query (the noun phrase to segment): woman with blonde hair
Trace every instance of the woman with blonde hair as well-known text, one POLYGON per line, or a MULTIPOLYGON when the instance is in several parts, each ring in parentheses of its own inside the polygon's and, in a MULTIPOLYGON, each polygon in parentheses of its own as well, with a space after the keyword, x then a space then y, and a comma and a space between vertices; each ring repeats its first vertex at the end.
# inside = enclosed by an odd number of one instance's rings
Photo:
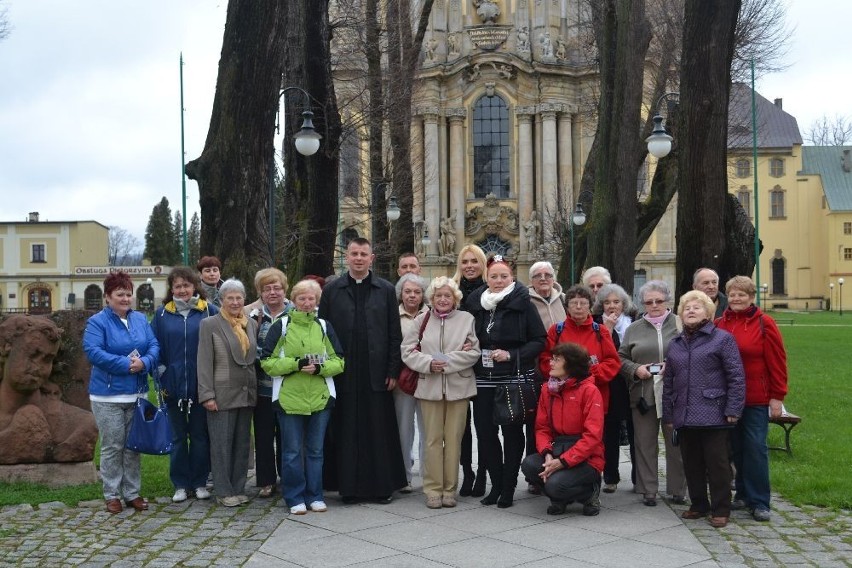
POLYGON ((680 446, 691 505, 681 516, 685 519, 698 519, 708 516, 710 525, 719 529, 727 525, 731 507, 731 470, 729 458, 729 436, 742 414, 745 400, 745 375, 736 340, 730 333, 716 327, 712 320, 717 306, 704 292, 693 290, 681 296, 678 311, 683 323, 683 332, 671 341, 665 365, 663 384, 663 422, 674 429, 673 434, 680 446))
MULTIPOLYGON (((462 299, 458 309, 466 311, 466 302, 471 293, 485 285, 484 274, 486 266, 486 257, 484 251, 478 246, 474 244, 466 244, 461 250, 457 258, 457 269, 452 278, 457 284, 462 294, 462 299)), ((465 428, 461 444, 460 464, 463 470, 464 477, 458 494, 462 496, 484 496, 486 486, 486 472, 485 455, 478 440, 478 466, 475 476, 472 465, 472 431, 471 427, 472 415, 468 408, 465 428)))
POLYGON ((472 368, 479 359, 480 353, 472 315, 457 309, 462 299, 462 294, 455 282, 443 275, 433 280, 426 292, 432 309, 417 316, 404 335, 401 352, 403 362, 420 375, 414 397, 419 401, 423 417, 424 458, 423 477, 427 508, 456 507, 455 495, 458 483, 458 466, 469 400, 476 394, 476 383, 472 368), (419 330, 425 321, 421 340, 419 330))

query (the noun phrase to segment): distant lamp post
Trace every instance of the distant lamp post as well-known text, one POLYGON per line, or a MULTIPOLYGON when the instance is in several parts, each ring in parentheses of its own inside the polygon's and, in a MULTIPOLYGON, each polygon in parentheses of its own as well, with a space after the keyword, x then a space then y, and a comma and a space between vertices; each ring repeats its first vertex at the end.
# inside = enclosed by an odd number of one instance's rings
POLYGON ((839 288, 838 297, 839 315, 841 318, 843 314, 842 301, 842 288, 844 283, 844 279, 839 277, 838 282, 839 288))
POLYGON ((769 286, 768 283, 764 283, 763 285, 762 283, 761 289, 763 293, 763 304, 762 306, 764 310, 768 309, 766 302, 768 291, 769 286))
POLYGON ((574 237, 574 227, 584 225, 586 221, 586 215, 580 202, 578 202, 571 217, 570 230, 570 249, 571 260, 570 264, 571 274, 571 284, 573 284, 575 276, 575 260, 574 237))
MULTIPOLYGON (((311 97, 305 90, 299 87, 291 86, 283 89, 279 92, 279 100, 284 97, 286 110, 286 93, 293 91, 299 91, 304 98, 304 109, 302 113, 302 124, 299 130, 293 136, 293 141, 297 152, 304 156, 314 155, 319 149, 322 136, 316 132, 312 120, 314 115, 310 108, 311 97)), ((273 265, 275 264, 275 217, 274 194, 275 187, 274 171, 270 172, 269 193, 268 199, 269 211, 270 255, 273 265)), ((286 181, 287 169, 285 166, 282 181, 286 187, 286 181)), ((280 123, 276 123, 276 131, 280 131, 280 123)))
POLYGON ((833 299, 834 286, 835 286, 833 282, 832 281, 829 285, 830 290, 829 305, 829 311, 833 311, 834 305, 834 297, 833 299))

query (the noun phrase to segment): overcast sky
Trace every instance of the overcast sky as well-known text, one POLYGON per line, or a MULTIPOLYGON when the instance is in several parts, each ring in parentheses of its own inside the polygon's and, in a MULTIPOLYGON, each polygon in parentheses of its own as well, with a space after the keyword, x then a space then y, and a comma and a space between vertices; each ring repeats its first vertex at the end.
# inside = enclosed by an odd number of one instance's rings
MULTIPOLYGON (((183 53, 186 161, 200 156, 209 125, 227 1, 180 0, 175 2, 130 2, 110 0, 3 0, 12 29, 9 37, 0 43, 0 221, 25 220, 29 211, 40 211, 42 220, 94 220, 128 229, 142 241, 151 209, 165 195, 175 211, 181 207, 179 56, 183 53)), ((852 2, 841 0, 788 1, 788 24, 796 27, 788 55, 792 65, 785 73, 758 80, 758 91, 768 99, 783 98, 785 110, 797 118, 802 131, 823 114, 852 116, 852 33, 852 2)), ((199 209, 197 185, 187 180, 188 216, 199 209)))

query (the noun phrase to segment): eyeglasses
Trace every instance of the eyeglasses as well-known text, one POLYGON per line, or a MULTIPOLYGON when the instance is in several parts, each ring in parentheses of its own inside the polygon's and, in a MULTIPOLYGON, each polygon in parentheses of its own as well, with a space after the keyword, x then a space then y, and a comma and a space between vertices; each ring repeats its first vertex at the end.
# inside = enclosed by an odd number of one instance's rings
POLYGON ((646 300, 641 303, 646 306, 654 306, 658 305, 665 304, 665 300, 658 299, 654 299, 652 300, 646 300))
POLYGON ((262 288, 262 293, 269 293, 273 292, 282 293, 285 289, 281 286, 266 286, 262 288))
POLYGON ((585 299, 574 299, 576 300, 572 300, 568 301, 569 308, 570 307, 586 307, 590 305, 589 301, 585 299))
POLYGON ((534 280, 549 280, 554 278, 553 274, 540 273, 542 274, 537 274, 532 276, 533 281, 534 280))

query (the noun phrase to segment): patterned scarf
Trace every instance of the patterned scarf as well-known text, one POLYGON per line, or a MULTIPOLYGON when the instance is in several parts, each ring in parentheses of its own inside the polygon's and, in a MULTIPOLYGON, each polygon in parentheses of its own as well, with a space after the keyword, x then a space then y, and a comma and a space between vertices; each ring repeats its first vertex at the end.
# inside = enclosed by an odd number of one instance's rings
POLYGON ((247 355, 250 347, 250 343, 246 331, 248 319, 242 310, 241 310, 236 318, 228 314, 226 310, 223 310, 219 312, 222 317, 231 327, 243 350, 243 356, 247 355))

